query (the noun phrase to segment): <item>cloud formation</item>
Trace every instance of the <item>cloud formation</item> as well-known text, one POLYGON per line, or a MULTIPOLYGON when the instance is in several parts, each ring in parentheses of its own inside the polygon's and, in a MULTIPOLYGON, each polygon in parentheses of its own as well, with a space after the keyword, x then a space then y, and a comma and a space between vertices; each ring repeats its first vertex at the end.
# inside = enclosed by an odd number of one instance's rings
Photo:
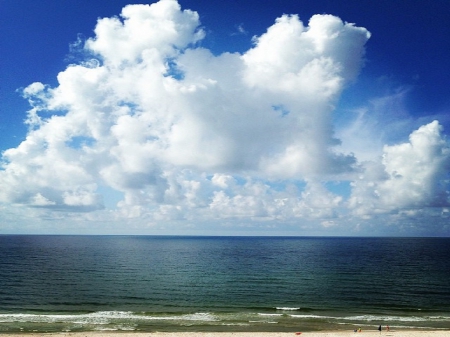
POLYGON ((448 206, 450 201, 449 194, 450 146, 443 138, 441 134, 441 127, 436 120, 421 127, 410 134, 408 143, 389 146, 384 146, 381 164, 367 166, 365 174, 353 183, 354 187, 353 194, 350 200, 350 205, 356 208, 359 212, 388 211, 406 209, 420 209, 424 207, 439 207, 448 206))
POLYGON ((30 128, 26 139, 17 147, 4 151, 0 198, 2 202, 54 211, 81 212, 96 212, 111 219, 145 219, 149 222, 243 219, 271 221, 296 221, 300 219, 318 219, 328 228, 344 211, 360 217, 375 212, 389 212, 412 208, 448 205, 448 188, 449 148, 437 122, 423 126, 411 134, 409 143, 384 146, 382 161, 360 162, 354 153, 343 153, 335 133, 332 115, 341 93, 357 76, 363 62, 364 46, 371 35, 366 29, 347 23, 332 15, 314 15, 306 26, 296 15, 283 15, 262 35, 253 38, 253 45, 247 52, 214 54, 200 45, 205 35, 196 12, 182 9, 176 0, 162 0, 151 5, 127 5, 119 17, 98 19, 94 37, 87 40, 84 46, 85 61, 71 65, 58 74, 58 86, 53 88, 38 82, 30 85, 22 91, 32 107, 26 121, 30 128), (352 191, 348 199, 327 189, 322 182, 334 179, 351 181, 352 191), (114 210, 106 212, 103 193, 115 193, 123 197, 114 210))

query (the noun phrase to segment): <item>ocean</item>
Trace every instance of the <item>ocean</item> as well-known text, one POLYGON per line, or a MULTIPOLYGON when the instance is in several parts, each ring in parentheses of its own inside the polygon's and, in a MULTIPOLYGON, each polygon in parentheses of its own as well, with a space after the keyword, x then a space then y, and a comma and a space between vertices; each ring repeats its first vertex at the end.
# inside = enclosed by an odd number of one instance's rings
POLYGON ((0 240, 0 333, 10 332, 117 331, 295 331, 375 329, 380 325, 388 325, 393 328, 450 329, 450 238, 349 238, 309 237, 193 237, 171 236, 28 236, 1 235, 0 240))

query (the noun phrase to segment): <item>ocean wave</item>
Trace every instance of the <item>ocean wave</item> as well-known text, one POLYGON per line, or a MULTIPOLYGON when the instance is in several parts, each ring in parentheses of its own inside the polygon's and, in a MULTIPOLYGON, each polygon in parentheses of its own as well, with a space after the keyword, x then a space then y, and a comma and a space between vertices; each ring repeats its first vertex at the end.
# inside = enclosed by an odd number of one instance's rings
POLYGON ((277 317, 281 317, 284 315, 282 314, 278 314, 262 313, 258 313, 259 316, 268 316, 277 317))
POLYGON ((340 321, 347 321, 378 322, 382 321, 385 322, 441 322, 450 321, 450 317, 444 316, 401 316, 379 315, 363 315, 341 316, 331 316, 308 314, 291 314, 290 317, 304 319, 322 319, 340 321))
POLYGON ((181 318, 185 320, 200 321, 206 321, 210 322, 215 321, 219 321, 220 319, 216 316, 212 314, 208 313, 194 313, 196 314, 192 314, 182 315, 181 318))
POLYGON ((297 318, 314 319, 338 319, 338 317, 326 316, 310 314, 291 314, 290 317, 297 318))
POLYGON ((366 321, 370 322, 375 321, 389 321, 410 322, 433 321, 441 320, 437 316, 433 317, 427 316, 400 316, 380 315, 355 315, 357 316, 337 317, 337 319, 357 321, 366 321))
POLYGON ((135 312, 129 311, 100 311, 89 313, 72 313, 66 314, 56 313, 52 314, 46 313, 35 314, 31 313, 6 313, 0 314, 0 323, 17 325, 18 327, 39 324, 60 324, 62 329, 116 330, 127 330, 132 331, 145 326, 151 326, 161 324, 171 326, 196 325, 231 325, 235 326, 253 324, 285 324, 291 321, 318 322, 322 324, 351 324, 372 325, 379 322, 385 322, 392 326, 426 326, 431 323, 433 327, 446 326, 450 321, 450 317, 445 315, 424 316, 372 315, 368 314, 362 315, 349 315, 345 316, 335 315, 330 315, 290 313, 226 312, 161 313, 135 312))
POLYGON ((151 315, 139 314, 127 311, 100 311, 86 314, 27 314, 23 313, 13 314, 0 314, 0 323, 22 322, 25 323, 29 322, 40 323, 59 323, 88 324, 108 324, 114 321, 121 320, 141 321, 146 320, 175 320, 198 321, 216 321, 220 320, 214 315, 209 313, 180 314, 163 316, 164 315, 151 315))

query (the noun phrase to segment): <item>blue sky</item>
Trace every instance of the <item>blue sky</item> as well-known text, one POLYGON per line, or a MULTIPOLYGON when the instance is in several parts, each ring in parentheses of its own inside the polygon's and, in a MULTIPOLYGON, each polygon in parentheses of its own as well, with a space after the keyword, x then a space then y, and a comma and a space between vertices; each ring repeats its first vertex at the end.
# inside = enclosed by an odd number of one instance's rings
POLYGON ((131 6, 125 1, 0 1, 0 50, 4 51, 0 71, 0 142, 2 157, 0 204, 0 233, 291 235, 358 235, 449 236, 449 184, 450 150, 448 141, 450 97, 448 60, 450 5, 445 1, 268 1, 264 2, 242 1, 215 2, 200 0, 147 2, 144 6, 131 6))

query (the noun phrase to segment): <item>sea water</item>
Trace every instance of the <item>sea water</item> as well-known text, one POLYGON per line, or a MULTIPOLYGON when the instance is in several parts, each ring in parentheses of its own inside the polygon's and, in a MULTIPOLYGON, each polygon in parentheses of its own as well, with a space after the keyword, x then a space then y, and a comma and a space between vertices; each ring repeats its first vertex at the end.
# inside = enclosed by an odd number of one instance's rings
POLYGON ((450 329, 450 238, 334 238, 312 237, 220 237, 134 236, 16 236, 0 236, 0 332, 38 331, 43 332, 104 330, 169 331, 306 331, 330 329, 352 330, 359 327, 363 329, 375 329, 380 325, 389 325, 393 328, 419 328, 450 329))

